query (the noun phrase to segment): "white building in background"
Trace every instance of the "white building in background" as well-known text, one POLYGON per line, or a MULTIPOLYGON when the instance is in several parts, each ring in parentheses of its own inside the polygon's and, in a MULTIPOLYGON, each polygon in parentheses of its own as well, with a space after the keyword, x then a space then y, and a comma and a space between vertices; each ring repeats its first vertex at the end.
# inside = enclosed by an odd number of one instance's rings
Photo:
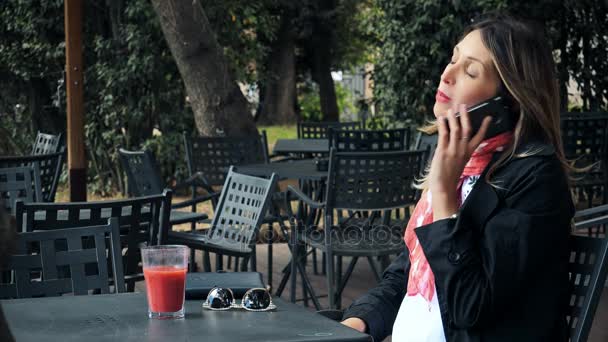
MULTIPOLYGON (((371 78, 371 73, 373 70, 373 65, 369 63, 367 64, 349 71, 344 71, 332 72, 332 77, 336 83, 340 83, 343 87, 351 93, 352 98, 355 102, 364 101, 370 104, 373 97, 373 86, 371 78)), ((358 120, 363 119, 358 117, 358 113, 342 113, 341 115, 343 121, 354 120, 358 120)), ((373 112, 373 106, 370 106, 370 111, 373 112)))

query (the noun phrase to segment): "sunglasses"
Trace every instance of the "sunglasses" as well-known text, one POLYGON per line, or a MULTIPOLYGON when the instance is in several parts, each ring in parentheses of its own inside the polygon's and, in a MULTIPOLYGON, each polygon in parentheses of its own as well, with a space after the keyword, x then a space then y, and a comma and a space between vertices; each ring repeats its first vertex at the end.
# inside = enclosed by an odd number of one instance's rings
POLYGON ((240 304, 236 303, 232 290, 228 288, 214 287, 209 292, 206 299, 202 305, 204 309, 215 310, 219 311, 224 310, 241 308, 250 311, 267 311, 276 309, 276 307, 273 303, 270 294, 267 289, 261 288, 253 288, 246 291, 240 304))

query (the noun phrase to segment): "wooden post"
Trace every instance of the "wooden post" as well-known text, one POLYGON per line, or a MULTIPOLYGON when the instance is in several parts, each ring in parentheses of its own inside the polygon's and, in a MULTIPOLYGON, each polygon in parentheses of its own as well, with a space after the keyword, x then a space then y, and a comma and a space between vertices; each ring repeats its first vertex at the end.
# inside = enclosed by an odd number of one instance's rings
POLYGON ((84 144, 84 116, 83 87, 82 27, 83 0, 64 0, 64 18, 66 48, 67 110, 67 137, 70 201, 86 201, 86 162, 84 144))

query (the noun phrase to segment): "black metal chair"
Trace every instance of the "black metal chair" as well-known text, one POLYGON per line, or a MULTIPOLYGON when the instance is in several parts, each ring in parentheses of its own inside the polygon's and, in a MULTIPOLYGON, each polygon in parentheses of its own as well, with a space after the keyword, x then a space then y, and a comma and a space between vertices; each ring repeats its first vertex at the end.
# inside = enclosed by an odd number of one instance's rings
POLYGON ((31 167, 38 168, 40 177, 40 186, 42 197, 41 199, 36 199, 37 201, 52 202, 54 201, 57 187, 65 159, 65 151, 60 152, 40 155, 16 156, 0 156, 0 168, 6 168, 26 166, 31 167))
POLYGON ((191 137, 187 133, 183 133, 186 156, 189 174, 192 177, 198 174, 202 175, 209 185, 214 186, 220 186, 224 184, 229 167, 247 164, 264 163, 269 163, 266 134, 264 130, 260 136, 228 137, 191 137))
MULTIPOLYGON (((139 151, 128 151, 123 149, 119 149, 119 157, 128 179, 128 189, 131 196, 145 196, 162 193, 164 187, 159 168, 153 153, 147 150, 139 151)), ((205 178, 201 177, 200 173, 195 173, 185 180, 172 187, 173 190, 187 188, 191 188, 191 199, 177 203, 172 203, 171 208, 172 208, 169 221, 171 226, 187 223, 190 223, 191 230, 196 230, 196 223, 208 223, 208 214, 197 212, 197 204, 209 202, 214 205, 219 194, 214 191, 205 178), (198 192, 201 188, 206 194, 198 197, 198 192), (190 213, 179 209, 190 207, 190 213)), ((197 268, 195 260, 195 250, 191 250, 191 257, 190 268, 193 272, 197 268)))
POLYGON ((338 130, 361 130, 362 128, 360 122, 298 122, 297 127, 297 135, 298 139, 328 139, 328 128, 332 128, 338 130))
POLYGON ((385 130, 338 130, 331 127, 328 130, 329 148, 334 147, 339 152, 376 152, 403 151, 409 149, 410 133, 409 129, 405 128, 385 130))
MULTIPOLYGON (((183 136, 189 173, 191 177, 200 176, 211 186, 219 187, 223 185, 226 179, 227 171, 230 167, 248 164, 270 163, 266 133, 263 131, 259 136, 229 137, 192 137, 185 132, 183 136)), ((282 202, 283 198, 278 191, 274 193, 268 210, 263 219, 262 224, 267 224, 269 228, 265 237, 268 244, 268 265, 269 269, 268 282, 272 286, 272 244, 275 236, 273 225, 276 221, 282 227, 287 216, 281 214, 278 202, 282 202)), ((251 259, 253 272, 257 270, 255 251, 251 259)), ((227 265, 230 267, 232 262, 230 257, 227 265)), ((204 258, 208 258, 207 253, 204 258)))
POLYGON ((305 299, 309 293, 318 311, 319 306, 301 263, 300 248, 295 247, 299 243, 317 248, 326 253, 326 267, 329 303, 329 308, 334 310, 336 301, 339 307, 341 295, 359 257, 367 258, 378 281, 382 275, 374 257, 387 257, 401 252, 404 247, 402 235, 404 223, 400 220, 396 223, 390 215, 391 211, 415 204, 416 190, 412 186, 422 169, 426 154, 424 150, 414 151, 350 153, 339 153, 332 149, 330 153, 329 175, 324 203, 314 201, 297 189, 288 186, 286 208, 291 218, 292 229, 291 240, 292 261, 297 260, 291 267, 291 299, 295 301, 295 271, 302 273, 305 299), (318 229, 309 218, 304 207, 324 210, 324 229, 318 229), (344 210, 357 211, 366 211, 370 214, 360 217, 350 216, 340 219, 339 212, 344 210), (342 260, 343 256, 352 257, 346 272, 342 274, 342 260), (294 215, 291 209, 291 200, 299 200, 298 216, 294 215), (337 260, 337 267, 334 272, 334 264, 337 260))
MULTIPOLYGON (((571 333, 570 337, 572 342, 582 342, 587 340, 605 283, 608 272, 608 237, 588 237, 572 235, 570 245, 570 258, 569 262, 570 282, 571 289, 570 294, 568 322, 571 333)), ((586 230, 591 227, 595 230, 599 230, 608 224, 608 205, 603 205, 598 207, 582 210, 575 215, 575 230, 586 230)))
MULTIPOLYGON (((210 228, 206 234, 196 231, 171 231, 168 236, 170 243, 183 244, 193 248, 217 254, 216 261, 216 271, 223 268, 222 255, 235 257, 235 271, 239 262, 242 257, 241 270, 246 270, 249 259, 254 256, 255 246, 255 236, 262 222, 271 196, 275 189, 277 178, 273 173, 269 180, 237 173, 230 167, 218 202, 215 210, 215 214, 210 228)), ((205 270, 210 271, 211 265, 206 263, 205 270)))
POLYGON ((111 263, 111 273, 113 277, 114 293, 125 292, 123 276, 121 248, 120 243, 118 220, 113 217, 106 225, 21 233, 17 235, 15 252, 9 260, 8 268, 2 270, 12 275, 3 278, 10 281, 6 283, 0 283, 0 298, 4 299, 13 298, 26 298, 46 296, 59 296, 66 293, 71 293, 75 295, 86 295, 96 291, 105 294, 110 293, 110 282, 107 264, 111 263), (67 241, 67 250, 56 250, 57 241, 67 241), (93 264, 97 267, 94 274, 85 271, 85 265, 89 266, 93 264), (82 241, 95 241, 91 247, 82 241), (109 251, 110 261, 105 251, 109 251))
POLYGON ((38 131, 37 136, 32 149, 31 155, 36 155, 56 153, 61 151, 63 147, 62 135, 61 133, 56 135, 44 133, 38 131))
POLYGON ((0 205, 14 216, 16 207, 16 201, 21 200, 31 202, 41 198, 40 182, 35 179, 39 179, 39 171, 37 167, 22 166, 24 167, 6 168, 0 168, 0 201, 2 201, 0 205))
MULTIPOLYGON (((128 151, 121 148, 119 151, 119 157, 128 180, 128 190, 130 195, 135 196, 145 196, 156 195, 162 193, 166 187, 164 186, 154 154, 147 150, 139 151, 128 151)), ((175 210, 171 210, 170 224, 173 225, 188 223, 204 222, 208 217, 207 213, 196 213, 196 204, 216 199, 220 193, 214 193, 212 189, 205 179, 194 173, 194 175, 170 188, 174 191, 180 189, 193 187, 193 190, 191 199, 177 203, 172 203, 171 208, 176 209, 191 207, 191 212, 175 210), (201 196, 196 196, 199 189, 205 190, 206 194, 201 196)))
POLYGON ((130 292, 134 291, 134 283, 143 279, 143 272, 140 265, 140 246, 146 245, 166 244, 169 225, 170 206, 172 194, 171 190, 167 189, 162 194, 118 200, 63 203, 26 203, 18 201, 16 205, 16 216, 17 230, 26 232, 51 230, 84 226, 100 225, 105 223, 108 218, 118 218, 120 229, 122 246, 126 248, 123 260, 124 264, 124 279, 130 292))
POLYGON ((430 153, 427 154, 427 159, 425 162, 425 166, 430 164, 432 160, 438 141, 438 134, 427 134, 422 132, 418 132, 417 136, 413 145, 411 149, 418 150, 426 150, 430 153))
POLYGON ((594 206, 594 199, 600 199, 602 204, 608 203, 608 189, 607 185, 608 179, 608 148, 608 113, 562 113, 561 122, 562 139, 566 158, 574 161, 575 167, 585 167, 592 166, 591 170, 587 171, 584 175, 577 175, 572 187, 576 198, 587 198, 586 207, 590 208, 594 206))

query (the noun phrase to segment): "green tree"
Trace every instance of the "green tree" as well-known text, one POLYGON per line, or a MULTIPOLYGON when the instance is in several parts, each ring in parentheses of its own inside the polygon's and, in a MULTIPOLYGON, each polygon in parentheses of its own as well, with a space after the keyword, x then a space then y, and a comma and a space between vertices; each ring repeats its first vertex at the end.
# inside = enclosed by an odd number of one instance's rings
POLYGON ((471 19, 485 12, 493 10, 505 10, 518 16, 544 24, 554 50, 560 83, 563 109, 567 104, 567 85, 570 79, 574 80, 582 92, 583 110, 598 110, 607 106, 608 78, 604 77, 608 70, 608 39, 603 30, 608 24, 607 2, 595 1, 569 1, 559 2, 547 0, 532 2, 512 0, 443 1, 435 0, 376 0, 380 10, 376 14, 376 32, 380 41, 374 76, 376 101, 381 113, 403 119, 407 118, 420 122, 431 113, 433 98, 440 75, 450 57, 451 49, 471 19))

